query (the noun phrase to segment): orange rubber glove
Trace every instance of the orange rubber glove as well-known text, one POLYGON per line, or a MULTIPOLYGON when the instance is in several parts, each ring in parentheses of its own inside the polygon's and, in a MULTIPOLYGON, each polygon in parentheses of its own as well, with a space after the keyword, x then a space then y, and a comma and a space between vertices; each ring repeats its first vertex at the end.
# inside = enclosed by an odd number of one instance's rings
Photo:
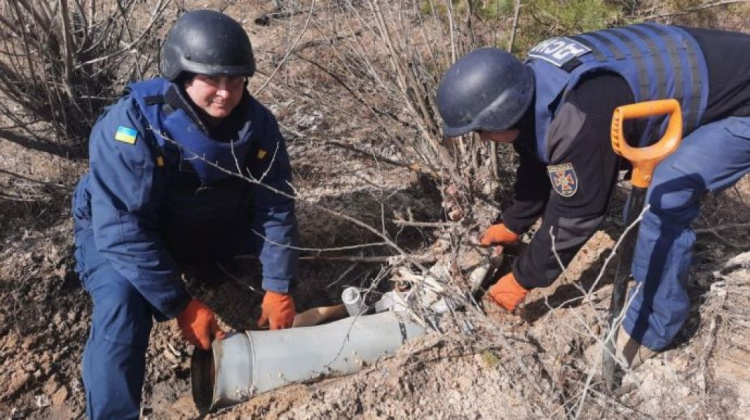
POLYGON ((499 305, 512 313, 524 300, 529 291, 527 290, 516 281, 514 274, 511 272, 499 279, 488 291, 489 296, 499 305))
POLYGON ((289 295, 270 291, 266 291, 262 305, 262 312, 258 322, 258 327, 264 327, 268 325, 271 330, 284 329, 292 327, 296 313, 293 298, 289 295))
POLYGON ((509 245, 517 243, 519 240, 519 235, 509 230, 504 224, 500 223, 489 227, 485 232, 480 240, 480 246, 487 247, 493 245, 509 245))
POLYGON ((210 350, 213 339, 223 339, 226 335, 219 327, 213 311, 197 299, 192 299, 188 306, 178 315, 177 319, 179 328, 181 329, 184 337, 188 342, 205 350, 210 350))

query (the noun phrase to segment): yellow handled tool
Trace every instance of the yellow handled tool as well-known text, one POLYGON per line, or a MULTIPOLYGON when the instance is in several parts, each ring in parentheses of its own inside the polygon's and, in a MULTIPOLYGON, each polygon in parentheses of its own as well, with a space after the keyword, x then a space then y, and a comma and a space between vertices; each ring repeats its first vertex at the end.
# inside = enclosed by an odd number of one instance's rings
MULTIPOLYGON (((611 131, 612 146, 615 152, 629 161, 634 166, 631 180, 632 188, 629 196, 625 219, 626 228, 635 222, 642 211, 647 189, 650 185, 655 167, 678 148, 682 135, 682 116, 679 102, 673 99, 643 102, 622 106, 615 109, 612 120, 611 131), (633 147, 627 144, 624 134, 623 125, 626 120, 656 116, 669 114, 668 126, 662 138, 654 144, 646 147, 633 147)), ((619 387, 619 378, 615 378, 615 349, 617 318, 623 310, 626 297, 627 285, 631 275, 631 269, 637 236, 637 228, 629 231, 623 241, 614 282, 609 315, 609 329, 603 356, 603 376, 611 391, 619 387)))

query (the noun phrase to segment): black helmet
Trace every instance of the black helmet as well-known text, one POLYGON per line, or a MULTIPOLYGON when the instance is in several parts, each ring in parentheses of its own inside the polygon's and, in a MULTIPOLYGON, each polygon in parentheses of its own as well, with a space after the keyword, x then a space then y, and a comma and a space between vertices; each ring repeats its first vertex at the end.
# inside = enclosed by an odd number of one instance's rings
POLYGON ((162 76, 171 81, 175 81, 184 72, 214 76, 235 76, 239 75, 252 76, 255 71, 255 63, 249 38, 247 34, 240 24, 225 14, 209 10, 196 10, 187 13, 180 18, 169 32, 162 47, 160 69, 162 76))
POLYGON ((509 129, 522 118, 532 101, 534 86, 533 71, 508 52, 495 48, 483 48, 471 52, 460 59, 447 70, 440 81, 437 92, 437 108, 444 122, 444 136, 449 137, 457 137, 472 131, 500 131, 509 129))

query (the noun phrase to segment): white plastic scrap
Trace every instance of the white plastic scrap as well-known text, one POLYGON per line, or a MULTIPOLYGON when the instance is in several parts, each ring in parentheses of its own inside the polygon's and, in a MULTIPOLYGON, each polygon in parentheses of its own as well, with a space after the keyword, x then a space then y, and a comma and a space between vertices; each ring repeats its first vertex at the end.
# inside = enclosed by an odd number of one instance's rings
POLYGON ((46 394, 43 394, 35 396, 35 403, 38 408, 40 408, 47 407, 52 405, 51 399, 46 394))

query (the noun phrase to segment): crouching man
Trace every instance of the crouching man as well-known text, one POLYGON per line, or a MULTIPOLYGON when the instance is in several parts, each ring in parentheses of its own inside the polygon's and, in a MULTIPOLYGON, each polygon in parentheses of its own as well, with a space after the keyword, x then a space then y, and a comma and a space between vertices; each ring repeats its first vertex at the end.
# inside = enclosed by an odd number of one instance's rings
MULTIPOLYGON (((688 318, 690 304, 687 291, 688 274, 695 235, 690 226, 699 213, 700 198, 707 192, 728 188, 750 170, 750 54, 742 54, 750 43, 750 36, 744 34, 653 24, 639 24, 547 40, 532 48, 525 64, 501 49, 485 48, 468 53, 445 72, 438 87, 437 101, 446 137, 457 137, 473 131, 483 140, 512 144, 520 157, 513 203, 503 214, 502 221, 488 228, 480 241, 484 246, 513 244, 540 216, 544 220, 525 252, 516 262, 511 272, 503 273, 488 293, 492 300, 510 312, 518 308, 531 289, 549 286, 561 272, 560 261, 566 266, 584 244, 599 229, 605 217, 621 164, 610 143, 611 120, 615 107, 636 102, 673 98, 681 103, 684 124, 682 145, 656 168, 646 200, 650 206, 641 223, 632 268, 637 287, 625 317, 617 345, 630 368, 640 364, 644 358, 668 347, 688 318)), ((661 138, 663 125, 653 119, 626 127, 626 137, 642 147, 661 138)))
POLYGON ((163 43, 160 64, 161 77, 129 85, 123 97, 103 113, 90 134, 90 170, 78 183, 73 202, 77 271, 94 304, 90 333, 83 357, 83 377, 89 419, 138 419, 145 371, 145 358, 153 319, 163 321, 175 318, 187 341, 206 350, 213 340, 224 338, 212 310, 187 294, 178 269, 182 263, 207 264, 236 255, 255 253, 262 263, 264 296, 260 323, 275 329, 291 327, 296 310, 289 291, 297 272, 298 254, 290 245, 296 245, 297 231, 289 158, 274 115, 248 93, 246 86, 256 67, 249 38, 240 24, 222 13, 202 9, 181 16, 163 43))

